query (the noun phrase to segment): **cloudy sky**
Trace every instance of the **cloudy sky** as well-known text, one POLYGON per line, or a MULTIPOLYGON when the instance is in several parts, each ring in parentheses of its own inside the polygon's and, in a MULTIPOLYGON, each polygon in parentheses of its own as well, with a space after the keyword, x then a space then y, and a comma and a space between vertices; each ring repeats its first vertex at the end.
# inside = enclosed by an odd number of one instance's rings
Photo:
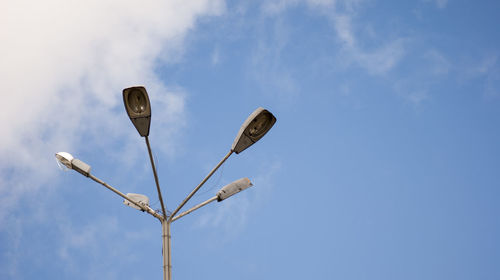
POLYGON ((59 170, 53 154, 63 150, 90 164, 94 175, 122 191, 148 195, 152 209, 160 209, 144 139, 140 137, 128 118, 122 102, 122 89, 134 85, 145 85, 152 103, 151 142, 166 205, 171 212, 228 151, 241 124, 257 106, 268 108, 277 118, 277 124, 260 142, 238 155, 233 155, 189 203, 189 207, 214 195, 221 186, 242 177, 249 177, 255 186, 221 203, 213 203, 172 224, 173 279, 500 279, 500 49, 498 1, 427 0, 401 1, 349 0, 195 1, 64 1, 60 0, 36 1, 0 1, 0 72, 3 84, 0 126, 0 279, 162 279, 161 226, 153 217, 123 205, 120 197, 76 172, 59 170))

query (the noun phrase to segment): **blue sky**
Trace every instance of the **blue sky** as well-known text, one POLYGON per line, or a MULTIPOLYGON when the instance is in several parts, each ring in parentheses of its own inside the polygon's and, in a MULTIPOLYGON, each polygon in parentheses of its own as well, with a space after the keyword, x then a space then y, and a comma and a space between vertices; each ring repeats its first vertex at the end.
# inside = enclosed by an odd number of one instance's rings
POLYGON ((500 279, 500 232, 500 41, 498 33, 500 3, 493 1, 423 0, 419 1, 317 0, 231 2, 217 1, 98 1, 72 2, 52 0, 41 3, 2 1, 0 11, 2 95, 0 158, 0 279, 162 279, 161 225, 150 216, 123 205, 120 197, 76 172, 58 170, 53 153, 65 150, 91 165, 93 174, 124 192, 147 194, 154 209, 160 208, 144 141, 129 121, 122 103, 121 89, 142 83, 148 90, 152 105, 151 143, 167 208, 172 211, 228 151, 241 124, 257 106, 268 108, 277 118, 277 124, 261 141, 239 155, 233 155, 189 203, 189 207, 214 195, 221 186, 242 177, 249 177, 255 186, 220 203, 213 203, 173 223, 172 228, 173 279, 500 279))

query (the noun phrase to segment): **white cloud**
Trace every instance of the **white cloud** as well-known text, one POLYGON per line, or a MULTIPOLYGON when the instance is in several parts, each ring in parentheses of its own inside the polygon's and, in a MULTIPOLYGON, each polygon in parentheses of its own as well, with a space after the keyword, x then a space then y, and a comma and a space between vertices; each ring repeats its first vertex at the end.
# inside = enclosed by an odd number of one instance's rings
POLYGON ((357 36, 352 23, 352 13, 343 14, 331 13, 330 17, 334 25, 335 31, 342 47, 342 52, 341 50, 339 58, 348 64, 353 63, 367 70, 369 73, 378 75, 387 73, 395 67, 399 63, 406 53, 406 39, 402 38, 396 38, 385 42, 381 45, 371 49, 364 48, 358 43, 356 38, 357 36))
POLYGON ((484 56, 482 59, 478 59, 479 62, 470 63, 473 65, 468 65, 464 68, 468 70, 466 71, 465 76, 468 79, 478 79, 483 85, 484 91, 484 95, 489 98, 496 98, 500 97, 500 70, 499 55, 495 53, 488 55, 484 56))
POLYGON ((333 17, 335 30, 340 41, 348 48, 353 48, 355 45, 355 41, 353 32, 351 26, 351 19, 349 16, 345 15, 338 15, 333 17))
POLYGON ((67 221, 61 224, 61 241, 59 245, 58 252, 59 257, 68 262, 72 261, 70 255, 72 250, 84 250, 87 252, 92 252, 93 255, 97 254, 100 250, 99 246, 101 246, 103 239, 107 239, 108 243, 112 238, 112 236, 116 236, 119 231, 118 223, 116 217, 107 217, 93 222, 93 223, 82 226, 73 226, 67 221))
POLYGON ((246 223, 248 210, 251 204, 248 196, 237 195, 229 199, 225 200, 210 211, 199 216, 195 224, 195 227, 210 227, 223 229, 226 234, 233 235, 241 230, 246 223))
POLYGON ((417 108, 423 104, 432 100, 432 96, 428 93, 432 87, 432 76, 423 75, 417 79, 413 74, 408 77, 402 78, 394 82, 393 86, 394 92, 409 104, 417 108), (423 79, 426 82, 422 82, 423 79))
POLYGON ((213 66, 218 65, 219 63, 221 58, 220 57, 220 52, 218 48, 215 48, 212 53, 211 58, 211 62, 213 66))
POLYGON ((496 54, 492 54, 494 55, 489 55, 480 60, 479 64, 472 67, 471 68, 471 73, 474 75, 485 75, 492 72, 495 68, 497 64, 498 59, 498 55, 496 54))
MULTIPOLYGON (((136 84, 146 84, 152 100, 168 109, 153 112, 162 116, 154 121, 163 121, 166 128, 156 132, 157 139, 165 139, 181 126, 180 118, 184 111, 184 96, 181 90, 172 90, 166 87, 155 74, 154 68, 159 59, 173 61, 182 51, 183 36, 195 25, 198 16, 215 15, 225 10, 223 1, 140 1, 74 1, 52 0, 43 2, 13 1, 4 1, 0 10, 0 35, 2 39, 0 46, 0 74, 2 78, 2 98, 3 108, 0 112, 2 136, 0 142, 0 212, 6 215, 6 210, 25 192, 39 189, 54 172, 53 153, 61 150, 76 151, 83 138, 99 139, 99 145, 109 145, 114 137, 130 135, 130 127, 114 125, 124 114, 121 108, 121 89, 136 84), (102 131, 106 131, 107 137, 102 137, 102 131)), ((172 153, 174 148, 162 152, 172 153)))
POLYGON ((358 63, 361 67, 365 68, 369 73, 374 74, 382 74, 386 73, 394 68, 400 61, 405 54, 405 39, 397 39, 372 51, 367 51, 356 48, 346 50, 353 60, 358 63))
POLYGON ((419 91, 415 91, 408 93, 407 98, 411 103, 418 106, 419 105, 425 100, 426 100, 429 98, 428 93, 424 90, 417 90, 419 91))
POLYGON ((299 90, 297 82, 294 78, 293 71, 290 67, 284 64, 282 59, 284 50, 289 43, 290 32, 287 25, 283 21, 278 19, 271 24, 265 23, 263 26, 263 31, 266 35, 258 37, 257 45, 253 52, 250 65, 251 69, 249 72, 259 85, 263 87, 263 92, 273 92, 273 94, 278 94, 283 102, 288 102, 296 97, 299 90), (270 32, 271 36, 267 36, 270 32))
POLYGON ((110 267, 117 259, 124 263, 136 264, 139 259, 132 248, 140 244, 144 244, 150 240, 154 240, 156 236, 151 233, 151 229, 146 230, 142 229, 135 229, 131 231, 125 230, 126 226, 119 223, 116 217, 103 215, 86 224, 76 223, 72 220, 65 220, 59 226, 57 233, 57 246, 54 251, 53 257, 58 261, 63 263, 61 274, 78 275, 83 279, 119 279, 119 271, 110 267), (82 258, 90 263, 83 267, 81 266, 82 258))
POLYGON ((409 38, 395 36, 389 39, 379 40, 375 30, 370 24, 358 21, 358 15, 364 0, 313 0, 291 1, 277 0, 275 1, 265 1, 262 7, 263 15, 275 17, 271 25, 266 17, 265 24, 266 28, 265 32, 272 33, 271 39, 260 39, 259 43, 252 58, 252 68, 250 72, 258 82, 258 84, 265 85, 265 89, 275 88, 274 92, 279 92, 284 97, 294 97, 301 89, 294 74, 293 69, 281 64, 282 51, 292 43, 289 38, 289 27, 280 15, 288 9, 303 5, 320 15, 330 20, 340 48, 335 55, 337 59, 336 65, 352 66, 359 67, 372 75, 384 75, 396 68, 407 54, 409 38), (367 31, 369 38, 365 38, 360 30, 367 31), (379 42, 366 45, 362 44, 365 42, 379 42))
MULTIPOLYGON (((336 1, 322 0, 303 0, 311 8, 330 19, 342 50, 339 57, 343 62, 349 65, 354 64, 363 68, 371 74, 381 75, 388 72, 397 66, 406 53, 406 47, 407 39, 400 37, 387 40, 377 46, 370 48, 362 46, 359 42, 360 32, 356 32, 357 25, 354 21, 359 9, 364 0, 340 0, 336 1)), ((272 1, 267 4, 268 9, 263 9, 266 11, 280 12, 290 5, 294 5, 298 3, 297 1, 272 1), (272 10, 268 7, 274 7, 272 10)), ((364 29, 368 30, 370 34, 370 41, 377 37, 376 33, 370 25, 365 24, 364 29)))
POLYGON ((430 62, 431 72, 435 75, 442 75, 446 74, 450 71, 451 65, 451 64, 442 53, 438 51, 433 49, 424 54, 424 58, 428 60, 430 62))

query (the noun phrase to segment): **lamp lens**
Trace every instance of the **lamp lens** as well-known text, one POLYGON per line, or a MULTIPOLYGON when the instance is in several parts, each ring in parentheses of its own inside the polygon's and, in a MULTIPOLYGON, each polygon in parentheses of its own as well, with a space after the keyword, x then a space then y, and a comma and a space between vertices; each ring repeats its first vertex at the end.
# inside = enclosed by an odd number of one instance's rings
POLYGON ((140 114, 146 111, 147 104, 147 100, 142 91, 137 90, 133 90, 128 96, 128 104, 130 108, 134 113, 139 114, 140 114))
POLYGON ((58 164, 62 169, 62 165, 68 168, 68 169, 72 169, 72 162, 71 162, 73 158, 70 154, 63 152, 58 152, 60 153, 56 153, 55 156, 58 164))
POLYGON ((259 137, 266 133, 269 129, 271 124, 272 117, 270 113, 266 112, 265 112, 261 114, 251 122, 249 131, 249 136, 252 137, 259 137))

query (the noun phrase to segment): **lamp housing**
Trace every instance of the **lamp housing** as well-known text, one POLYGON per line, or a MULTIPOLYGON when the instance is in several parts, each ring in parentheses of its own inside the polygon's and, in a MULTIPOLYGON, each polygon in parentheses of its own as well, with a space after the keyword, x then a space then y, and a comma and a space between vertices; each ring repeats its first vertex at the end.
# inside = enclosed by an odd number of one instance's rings
POLYGON ((232 145, 231 150, 237 154, 238 154, 255 143, 263 137, 272 127, 275 124, 276 120, 275 116, 267 110, 261 107, 259 107, 247 118, 241 127, 232 145))
POLYGON ((91 169, 90 165, 89 165, 82 161, 78 159, 73 159, 72 162, 73 169, 83 175, 87 177, 89 177, 90 173, 90 169, 91 169))
POLYGON ((141 86, 132 86, 134 87, 125 88, 123 91, 123 99, 125 108, 128 115, 133 124, 141 136, 144 137, 149 135, 150 126, 151 118, 151 109, 149 97, 145 87, 141 86))
POLYGON ((227 198, 252 186, 254 185, 251 182, 248 178, 241 178, 223 187, 218 191, 216 195, 217 197, 217 201, 219 202, 226 199, 227 198))
POLYGON ((76 159, 70 154, 66 152, 59 152, 55 154, 56 159, 63 165, 69 169, 72 169, 78 172, 87 177, 89 177, 91 168, 90 165, 89 165, 82 161, 78 159, 76 159))
MULTIPOLYGON (((127 193, 126 196, 133 201, 147 208, 148 206, 149 208, 149 199, 146 195, 131 193, 127 193)), ((125 199, 124 198, 123 204, 139 210, 144 211, 144 210, 135 205, 129 201, 125 199)))

